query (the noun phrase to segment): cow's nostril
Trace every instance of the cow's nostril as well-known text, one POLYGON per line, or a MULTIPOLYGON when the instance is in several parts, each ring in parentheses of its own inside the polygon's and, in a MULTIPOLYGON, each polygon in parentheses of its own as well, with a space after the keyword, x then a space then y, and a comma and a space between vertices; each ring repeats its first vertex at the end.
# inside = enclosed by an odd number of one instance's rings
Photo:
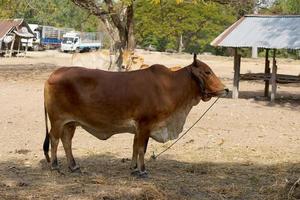
POLYGON ((227 88, 224 89, 226 93, 226 96, 229 92, 229 89, 227 88))

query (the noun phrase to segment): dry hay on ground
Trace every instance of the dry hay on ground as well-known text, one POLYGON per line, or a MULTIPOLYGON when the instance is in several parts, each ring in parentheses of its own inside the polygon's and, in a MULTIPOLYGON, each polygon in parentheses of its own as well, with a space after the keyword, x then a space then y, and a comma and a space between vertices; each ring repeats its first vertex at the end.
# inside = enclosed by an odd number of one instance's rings
MULTIPOLYGON (((61 173, 49 170, 49 166, 45 162, 42 150, 42 144, 45 132, 43 110, 43 83, 52 71, 59 66, 68 65, 71 57, 59 54, 58 57, 32 57, 21 62, 13 60, 5 60, 6 64, 0 63, 0 195, 0 199, 185 199, 201 199, 205 200, 232 199, 287 199, 291 188, 300 176, 299 134, 300 126, 300 92, 299 85, 289 86, 282 86, 278 89, 280 98, 273 105, 259 97, 263 92, 263 83, 246 81, 241 83, 241 99, 235 100, 228 98, 222 98, 204 118, 177 144, 169 151, 156 161, 149 159, 153 151, 158 152, 168 145, 150 141, 146 159, 146 165, 150 174, 150 178, 145 180, 132 177, 129 169, 133 136, 128 134, 117 135, 106 141, 100 141, 80 129, 76 131, 73 144, 74 155, 82 169, 83 174, 72 174, 67 169, 66 159, 61 144, 58 151, 61 169, 61 173)), ((206 56, 201 59, 210 64, 217 74, 223 78, 225 84, 231 85, 232 67, 232 61, 228 58, 206 56)), ((154 54, 145 54, 145 62, 159 60, 170 66, 178 64, 184 66, 190 63, 191 57, 186 55, 174 56, 154 54)), ((185 128, 190 126, 210 104, 201 102, 198 106, 194 107, 187 119, 185 128)), ((296 72, 299 62, 283 62, 291 71, 296 72)), ((251 66, 258 70, 257 60, 246 60, 244 70, 251 66)), ((299 198, 300 187, 296 185, 290 194, 291 199, 299 198)))

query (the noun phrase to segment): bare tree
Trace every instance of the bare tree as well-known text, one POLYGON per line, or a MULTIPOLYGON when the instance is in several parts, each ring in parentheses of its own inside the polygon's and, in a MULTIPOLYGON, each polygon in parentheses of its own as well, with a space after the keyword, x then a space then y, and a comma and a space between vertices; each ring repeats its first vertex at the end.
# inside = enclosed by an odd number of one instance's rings
POLYGON ((121 1, 105 0, 101 1, 97 0, 70 0, 75 4, 87 10, 93 15, 97 16, 102 21, 106 28, 106 29, 110 36, 113 44, 111 45, 111 49, 116 53, 117 51, 119 55, 116 61, 118 68, 122 62, 122 54, 123 50, 127 49, 132 50, 135 48, 135 44, 133 32, 133 0, 121 1))
MULTIPOLYGON (((111 48, 114 49, 114 52, 118 52, 119 55, 116 63, 120 70, 120 65, 122 62, 122 53, 124 49, 132 50, 135 48, 133 14, 134 16, 134 0, 75 0, 71 0, 72 2, 86 10, 91 14, 97 16, 104 24, 112 40, 111 48)), ((213 2, 223 4, 230 4, 240 9, 239 14, 241 16, 248 12, 253 7, 254 3, 267 1, 269 0, 203 0, 209 2, 213 2)), ((154 3, 160 3, 164 0, 153 0, 154 3)), ((195 2, 200 1, 204 1, 202 0, 186 0, 195 2)), ((175 0, 179 3, 184 2, 184 0, 175 0)))

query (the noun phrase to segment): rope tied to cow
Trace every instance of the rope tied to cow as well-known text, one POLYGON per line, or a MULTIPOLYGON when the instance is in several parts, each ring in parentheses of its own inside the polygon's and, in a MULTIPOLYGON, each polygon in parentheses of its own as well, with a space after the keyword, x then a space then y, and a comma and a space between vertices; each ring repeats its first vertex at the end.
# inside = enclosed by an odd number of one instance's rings
POLYGON ((174 145, 181 139, 196 125, 206 114, 215 104, 219 99, 221 97, 217 97, 217 98, 207 109, 192 125, 192 126, 189 127, 181 136, 168 147, 159 153, 160 154, 155 155, 154 150, 152 156, 150 157, 154 160, 155 160, 161 155, 171 148, 174 145))

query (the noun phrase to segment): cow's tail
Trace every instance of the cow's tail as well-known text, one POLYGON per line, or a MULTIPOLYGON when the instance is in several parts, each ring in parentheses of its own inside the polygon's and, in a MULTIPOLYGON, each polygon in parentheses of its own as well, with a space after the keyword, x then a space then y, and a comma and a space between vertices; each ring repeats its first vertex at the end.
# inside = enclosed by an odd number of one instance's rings
POLYGON ((43 148, 44 154, 47 161, 48 162, 50 162, 50 158, 48 153, 49 151, 50 141, 48 127, 48 120, 46 107, 44 104, 45 123, 46 131, 45 141, 44 139, 43 148))

